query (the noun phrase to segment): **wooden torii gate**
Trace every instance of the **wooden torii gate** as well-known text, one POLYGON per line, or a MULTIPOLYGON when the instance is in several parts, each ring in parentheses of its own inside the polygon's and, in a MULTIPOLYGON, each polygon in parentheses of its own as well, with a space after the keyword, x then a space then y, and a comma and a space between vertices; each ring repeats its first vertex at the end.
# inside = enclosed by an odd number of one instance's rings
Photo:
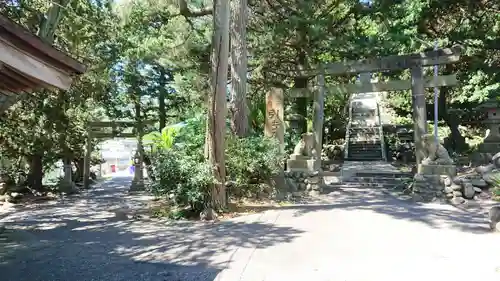
MULTIPOLYGON (((461 46, 407 55, 398 55, 369 59, 334 63, 322 65, 317 69, 291 73, 297 76, 317 78, 316 89, 290 89, 289 97, 314 97, 314 112, 313 127, 316 143, 316 150, 321 152, 324 117, 324 100, 327 92, 332 94, 394 91, 411 89, 412 95, 414 130, 417 163, 420 163, 424 156, 422 137, 427 131, 426 116, 425 87, 450 86, 457 84, 456 75, 452 75, 424 78, 423 71, 424 67, 454 63, 460 61, 461 46), (409 68, 411 72, 411 80, 341 85, 325 88, 325 75, 337 76, 351 74, 404 70, 409 68)), ((274 89, 267 95, 266 110, 266 136, 276 136, 282 143, 284 134, 283 115, 275 112, 283 112, 283 90, 274 89)))

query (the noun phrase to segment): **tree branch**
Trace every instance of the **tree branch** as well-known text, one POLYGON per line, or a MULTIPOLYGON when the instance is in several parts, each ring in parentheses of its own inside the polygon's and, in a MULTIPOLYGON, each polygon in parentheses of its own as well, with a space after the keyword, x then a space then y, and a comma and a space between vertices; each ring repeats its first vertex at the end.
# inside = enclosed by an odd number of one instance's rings
POLYGON ((211 8, 203 8, 199 10, 192 10, 189 8, 186 0, 178 0, 179 10, 179 14, 177 14, 185 17, 185 18, 204 17, 202 16, 212 15, 213 13, 213 9, 211 8))

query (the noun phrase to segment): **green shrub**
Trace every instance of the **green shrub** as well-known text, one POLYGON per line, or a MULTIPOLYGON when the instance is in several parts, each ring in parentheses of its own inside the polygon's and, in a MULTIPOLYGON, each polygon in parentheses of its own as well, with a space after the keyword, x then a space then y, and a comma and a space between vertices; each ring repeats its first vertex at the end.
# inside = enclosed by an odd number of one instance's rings
POLYGON ((155 168, 153 171, 156 181, 152 184, 151 189, 155 196, 168 198, 177 206, 182 208, 187 207, 194 211, 202 211, 203 209, 208 186, 215 181, 210 171, 210 167, 204 162, 200 162, 197 158, 186 155, 183 151, 165 150, 156 154, 153 160, 153 164, 155 168))
POLYGON ((226 163, 227 178, 236 184, 230 189, 231 195, 238 197, 246 196, 253 197, 258 196, 271 182, 272 177, 278 174, 283 163, 284 156, 280 150, 278 141, 274 139, 259 136, 255 136, 244 138, 238 138, 230 136, 227 138, 226 163))
MULTIPOLYGON (((155 152, 151 154, 152 176, 156 181, 150 185, 152 192, 159 197, 168 198, 174 209, 168 212, 172 218, 184 217, 186 213, 192 214, 202 212, 208 193, 208 188, 215 180, 211 173, 211 168, 207 163, 204 157, 205 129, 205 119, 202 115, 188 121, 174 132, 156 138, 155 152)), ((247 196, 255 197, 265 191, 272 192, 269 188, 272 177, 278 173, 283 162, 284 157, 280 150, 277 140, 258 136, 254 136, 239 139, 228 134, 226 138, 226 175, 228 180, 234 183, 228 190, 228 196, 240 197, 247 196)))

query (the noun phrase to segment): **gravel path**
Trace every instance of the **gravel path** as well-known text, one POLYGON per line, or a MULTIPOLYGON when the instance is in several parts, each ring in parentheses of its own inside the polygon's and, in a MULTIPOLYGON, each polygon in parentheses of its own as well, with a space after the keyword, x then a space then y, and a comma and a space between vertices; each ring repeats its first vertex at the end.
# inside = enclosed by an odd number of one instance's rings
POLYGON ((473 277, 482 281, 500 280, 500 235, 489 233, 484 214, 459 210, 449 206, 427 204, 423 205, 408 203, 383 194, 377 190, 352 188, 336 191, 323 197, 321 204, 280 208, 215 224, 198 222, 115 221, 112 209, 120 206, 139 207, 149 198, 127 195, 128 179, 116 179, 85 194, 60 202, 35 206, 7 214, 2 219, 11 230, 0 236, 0 281, 87 281, 94 280, 111 281, 115 280, 132 281, 213 281, 280 281, 309 280, 313 281, 420 280, 424 278, 451 280, 469 280, 473 277))

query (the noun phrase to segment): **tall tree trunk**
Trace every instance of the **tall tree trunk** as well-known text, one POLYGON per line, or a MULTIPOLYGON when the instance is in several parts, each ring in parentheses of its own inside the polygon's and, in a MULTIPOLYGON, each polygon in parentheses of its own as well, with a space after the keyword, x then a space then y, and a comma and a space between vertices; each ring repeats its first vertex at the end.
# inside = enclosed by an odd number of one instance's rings
POLYGON ((449 137, 449 144, 451 149, 456 152, 460 152, 468 147, 467 146, 465 139, 461 134, 459 127, 459 119, 454 113, 448 112, 447 107, 447 95, 449 95, 449 87, 441 87, 439 95, 438 104, 439 115, 446 123, 450 129, 451 133, 449 137))
POLYGON ((57 27, 63 16, 64 8, 69 4, 71 0, 54 0, 51 6, 47 12, 47 18, 41 22, 39 31, 38 36, 47 43, 52 44, 54 40, 55 30, 56 32, 57 27))
POLYGON ((83 180, 84 161, 84 160, 85 159, 80 157, 73 160, 74 164, 75 164, 76 168, 75 176, 73 180, 75 182, 82 182, 83 180))
POLYGON ((31 187, 36 190, 42 190, 43 188, 42 182, 43 180, 43 154, 37 153, 39 154, 32 155, 30 158, 30 173, 28 176, 28 182, 31 187))
MULTIPOLYGON (((47 43, 52 44, 54 40, 54 35, 58 25, 61 20, 63 16, 64 9, 63 8, 67 6, 70 0, 56 0, 52 4, 47 12, 46 18, 40 23, 40 27, 38 32, 38 36, 47 43)), ((42 148, 42 151, 36 151, 34 155, 30 158, 30 173, 28 181, 33 189, 40 190, 42 189, 43 171, 43 158, 44 152, 42 148)), ((37 147, 44 147, 41 145, 37 147)))
POLYGON ((227 204, 225 181, 226 174, 225 169, 225 138, 226 124, 225 120, 227 112, 226 97, 229 48, 229 0, 214 0, 213 31, 212 46, 213 46, 211 62, 212 67, 211 80, 211 90, 208 99, 207 124, 206 137, 206 151, 208 160, 213 169, 213 173, 217 182, 210 188, 210 194, 209 207, 215 210, 219 210, 225 208, 227 204))
MULTIPOLYGON (((447 98, 450 93, 450 87, 441 87, 440 90, 438 100, 438 118, 444 120, 450 129, 451 133, 449 137, 449 144, 451 149, 456 152, 460 152, 468 148, 465 138, 461 134, 459 129, 460 121, 456 114, 448 111, 447 98)), ((449 74, 455 72, 454 65, 444 65, 444 74, 449 74)))
POLYGON ((240 137, 244 137, 248 135, 250 129, 249 124, 249 112, 246 95, 247 73, 247 44, 246 35, 247 13, 247 0, 233 0, 231 3, 231 26, 230 30, 231 56, 231 103, 230 107, 231 111, 231 128, 233 133, 240 137))
POLYGON ((161 132, 166 126, 166 115, 165 96, 165 91, 163 87, 160 91, 159 96, 159 131, 161 132))

